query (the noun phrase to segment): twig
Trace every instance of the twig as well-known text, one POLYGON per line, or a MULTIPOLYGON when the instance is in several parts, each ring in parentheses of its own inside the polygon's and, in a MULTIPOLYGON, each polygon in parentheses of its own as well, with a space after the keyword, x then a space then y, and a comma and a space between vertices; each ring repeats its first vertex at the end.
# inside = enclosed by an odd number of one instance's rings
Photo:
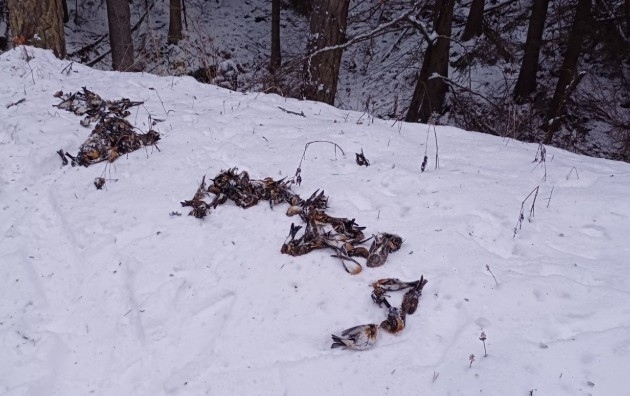
POLYGON ((25 57, 26 63, 30 70, 33 83, 34 85, 35 83, 34 76, 34 72, 32 66, 31 68, 30 62, 33 58, 28 52, 26 48, 26 46, 22 46, 25 57))
POLYGON ((451 87, 455 87, 467 92, 472 95, 479 97, 492 106, 495 110, 500 112, 503 111, 498 105, 489 99, 485 96, 479 93, 472 90, 471 88, 463 86, 452 80, 447 77, 436 74, 431 76, 432 79, 436 79, 438 78, 445 82, 445 83, 450 85, 451 87))
POLYGON ((301 175, 301 169, 302 163, 305 158, 306 151, 311 144, 316 143, 326 143, 334 145, 335 149, 335 159, 336 157, 336 153, 337 147, 345 157, 345 153, 341 147, 337 144, 333 142, 329 141, 323 141, 317 140, 319 141, 313 141, 306 143, 304 149, 303 154, 295 174, 291 182, 300 185, 302 180, 301 175))
POLYGON ((430 131, 430 129, 428 129, 427 132, 427 134, 425 142, 425 150, 423 160, 421 166, 421 172, 424 172, 428 161, 427 150, 428 152, 428 142, 430 131))
POLYGON ((16 106, 24 102, 25 102, 26 98, 23 98, 15 102, 11 103, 7 105, 6 106, 7 109, 12 108, 10 107, 16 106))
POLYGON ((282 108, 284 107, 278 106, 279 109, 289 114, 297 115, 299 116, 306 117, 302 110, 300 113, 299 113, 282 108))
POLYGON ((552 197, 553 191, 555 187, 556 186, 552 186, 552 188, 549 198, 547 200, 548 202, 546 207, 549 208, 550 201, 552 197))
POLYGON ((414 5, 412 8, 390 21, 386 23, 381 24, 371 31, 366 33, 360 34, 354 37, 342 44, 331 46, 329 46, 319 49, 308 55, 309 64, 315 56, 325 52, 345 49, 357 43, 371 39, 384 31, 400 22, 405 21, 409 22, 419 29, 425 38, 430 42, 432 42, 432 40, 423 24, 413 18, 412 14, 416 11, 419 5, 414 5))
POLYGON ((491 274, 496 284, 496 286, 499 286, 499 284, 495 276, 492 272, 489 266, 490 265, 486 265, 486 267, 487 271, 491 274))
POLYGON ((435 168, 436 170, 439 169, 439 149, 437 135, 435 124, 433 124, 434 135, 435 139, 436 148, 435 163, 435 168))
POLYGON ((534 194, 533 200, 532 204, 530 208, 530 212, 528 217, 528 221, 532 222, 531 221, 535 214, 535 206, 536 200, 539 190, 539 186, 534 188, 522 202, 520 211, 518 219, 516 224, 514 228, 514 232, 513 237, 515 237, 517 233, 521 228, 524 217, 524 206, 527 201, 532 194, 534 194))
POLYGON ((63 74, 64 72, 67 76, 73 69, 73 61, 70 62, 70 63, 63 68, 61 72, 63 74))
POLYGON ((111 49, 110 49, 99 56, 93 60, 85 64, 90 67, 91 67, 97 64, 98 63, 108 55, 111 53, 111 49))
POLYGON ((575 166, 573 167, 572 167, 570 171, 566 177, 566 180, 570 180, 569 179, 573 171, 574 170, 575 170, 576 176, 579 181, 579 176, 577 168, 575 166))
POLYGON ((502 3, 498 4, 494 6, 487 7, 484 11, 484 14, 488 14, 492 13, 492 12, 504 7, 516 2, 518 0, 509 0, 502 3))
POLYGON ((487 357, 487 353, 485 341, 486 339, 486 335, 484 331, 482 331, 480 336, 479 339, 483 342, 484 350, 484 357, 487 357))
POLYGON ((434 370, 432 382, 435 383, 439 376, 439 372, 435 372, 434 370))
POLYGON ((108 33, 101 35, 97 40, 92 43, 85 46, 76 51, 73 52, 67 55, 68 58, 70 58, 87 51, 90 50, 95 47, 106 38, 108 37, 108 33))
POLYGON ((156 93, 159 99, 164 111, 166 115, 167 117, 168 115, 168 113, 160 96, 157 90, 158 89, 152 88, 154 87, 149 87, 149 90, 154 90, 156 93))
POLYGON ((537 163, 537 165, 534 169, 540 165, 541 164, 543 164, 544 170, 543 181, 546 181, 547 176, 546 161, 546 150, 545 146, 541 143, 540 142, 533 162, 537 163))

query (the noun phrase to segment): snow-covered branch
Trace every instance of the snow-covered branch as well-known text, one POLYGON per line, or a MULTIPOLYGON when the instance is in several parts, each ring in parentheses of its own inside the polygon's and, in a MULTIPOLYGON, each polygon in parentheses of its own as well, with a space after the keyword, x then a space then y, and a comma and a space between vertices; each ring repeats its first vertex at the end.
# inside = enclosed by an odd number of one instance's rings
POLYGON ((425 38, 431 43, 432 41, 431 37, 422 23, 416 20, 413 15, 417 10, 419 6, 416 2, 412 8, 397 17, 389 22, 381 24, 371 31, 356 36, 342 44, 332 46, 328 46, 317 50, 309 55, 309 64, 313 57, 325 52, 343 49, 345 49, 360 42, 365 41, 383 32, 401 22, 410 22, 419 29, 425 38))
POLYGON ((430 34, 429 34, 427 29, 423 22, 420 21, 412 15, 409 15, 406 19, 406 21, 410 23, 413 26, 420 31, 420 32, 430 45, 434 43, 434 42, 437 38, 438 37, 434 31, 430 34))

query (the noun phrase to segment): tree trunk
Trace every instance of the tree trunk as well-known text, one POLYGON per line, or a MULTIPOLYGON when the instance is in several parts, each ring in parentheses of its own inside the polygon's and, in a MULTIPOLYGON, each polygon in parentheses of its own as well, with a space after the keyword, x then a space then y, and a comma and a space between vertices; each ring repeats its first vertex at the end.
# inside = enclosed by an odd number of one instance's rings
POLYGON ((133 71, 134 62, 133 44, 131 34, 130 15, 129 0, 107 0, 107 12, 108 16, 110 44, 112 52, 112 64, 113 70, 120 71, 133 71))
POLYGON ((461 39, 465 41, 469 40, 475 36, 481 36, 483 29, 483 20, 484 14, 485 0, 473 0, 468 16, 464 31, 461 39))
MULTIPOLYGON (((341 44, 345 41, 345 37, 349 0, 314 0, 311 16, 310 33, 307 53, 312 54, 321 49, 341 44)), ((304 98, 334 105, 342 53, 341 49, 324 51, 313 56, 309 55, 305 62, 305 81, 303 87, 304 98)))
POLYGON ((51 49, 57 58, 64 58, 66 54, 63 20, 63 6, 61 0, 9 0, 8 5, 11 30, 14 39, 40 48, 51 49))
POLYGON ((434 0, 433 9, 433 16, 432 20, 433 24, 434 27, 438 25, 438 22, 440 14, 441 7, 443 6, 443 0, 434 0))
POLYGON ((65 23, 69 22, 69 15, 67 3, 67 0, 62 0, 63 14, 63 23, 65 23))
POLYGON ((630 36, 630 0, 625 0, 625 10, 626 30, 626 35, 629 36, 630 36))
POLYGON ((409 122, 427 122, 433 112, 441 112, 443 107, 447 90, 447 85, 441 77, 448 77, 448 67, 454 0, 437 0, 440 5, 439 13, 434 31, 439 35, 433 42, 428 44, 422 66, 407 114, 405 120, 409 122))
POLYGON ((539 63, 539 55, 542 43, 542 37, 548 8, 549 0, 533 0, 532 12, 530 17, 522 64, 514 91, 514 98, 515 102, 521 104, 527 102, 531 93, 535 91, 536 87, 536 80, 539 63))
POLYGON ((269 68, 269 70, 273 73, 280 67, 281 63, 280 30, 280 0, 272 0, 271 39, 271 58, 269 68))
POLYGON ((4 25, 4 29, 0 30, 0 52, 3 52, 7 50, 10 36, 9 25, 10 25, 9 18, 9 14, 7 5, 7 1, 1 0, 0 3, 0 26, 4 25))
POLYGON ((570 93, 577 85, 581 77, 577 72, 577 66, 582 48, 584 38, 589 28, 589 23, 591 11, 591 0, 579 0, 577 6, 576 12, 569 37, 563 63, 561 68, 559 77, 554 95, 550 105, 547 121, 542 128, 546 133, 543 143, 550 144, 552 141, 554 133, 558 130, 561 123, 561 117, 564 113, 566 109, 566 102, 570 93))
POLYGON ((182 33, 182 7, 181 0, 170 0, 170 12, 169 29, 167 39, 167 44, 176 44, 183 38, 182 33))

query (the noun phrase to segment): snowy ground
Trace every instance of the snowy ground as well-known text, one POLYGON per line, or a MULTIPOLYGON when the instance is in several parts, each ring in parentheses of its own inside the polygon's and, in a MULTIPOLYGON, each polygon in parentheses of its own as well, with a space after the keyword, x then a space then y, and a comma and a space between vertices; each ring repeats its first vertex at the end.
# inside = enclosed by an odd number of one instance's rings
POLYGON ((21 48, 0 55, 0 247, 0 394, 12 395, 201 395, 431 394, 440 395, 621 395, 628 390, 630 363, 630 273, 628 269, 630 222, 630 164, 580 156, 548 147, 546 165, 533 163, 539 146, 438 126, 440 169, 435 169, 435 140, 424 125, 386 122, 312 102, 289 101, 275 95, 236 93, 182 78, 98 71, 64 62, 43 51, 29 48, 30 63, 21 48), (399 233, 406 241, 384 266, 351 276, 324 250, 293 258, 279 252, 292 220, 284 215, 286 204, 272 210, 264 203, 245 211, 228 202, 202 220, 187 216, 179 202, 192 197, 203 175, 210 177, 234 165, 256 178, 293 176, 307 141, 332 140, 345 151, 345 156, 326 143, 310 145, 302 166, 303 184, 293 190, 304 197, 321 188, 330 196, 330 214, 354 218, 371 233, 382 231, 399 233), (74 154, 89 132, 75 115, 55 108, 54 91, 74 92, 84 86, 108 99, 127 98, 146 101, 128 120, 146 132, 148 117, 166 119, 156 127, 163 136, 158 148, 137 151, 108 166, 100 164, 85 168, 62 167, 56 151, 62 148, 74 154), (413 280, 423 275, 429 279, 417 314, 408 317, 406 329, 398 335, 380 334, 374 349, 362 352, 330 349, 330 334, 362 323, 380 323, 386 313, 371 302, 369 283, 384 276, 413 280), (526 201, 523 227, 513 236, 522 200, 539 185, 533 220, 527 220, 532 201, 526 201), (353 154, 363 149, 372 166, 357 166, 353 154), (102 175, 108 179, 105 190, 95 190, 93 179, 102 175), (426 148, 429 159, 426 173, 418 170, 426 148), (478 336, 487 334, 487 358, 478 336), (469 354, 477 358, 469 368, 469 354), (285 113, 280 107, 306 116, 285 113))

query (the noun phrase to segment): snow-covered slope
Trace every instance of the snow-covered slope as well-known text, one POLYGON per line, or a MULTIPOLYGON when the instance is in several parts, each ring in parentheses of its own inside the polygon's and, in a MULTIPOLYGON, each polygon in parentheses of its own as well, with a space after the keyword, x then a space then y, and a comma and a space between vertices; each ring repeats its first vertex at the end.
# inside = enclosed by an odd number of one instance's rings
MULTIPOLYGON (((99 71, 57 60, 42 50, 20 48, 0 55, 0 335, 0 394, 15 395, 279 395, 406 395, 410 394, 563 395, 622 395, 627 392, 630 363, 630 271, 628 267, 630 224, 630 165, 547 149, 545 164, 532 163, 540 147, 445 127, 436 128, 440 167, 435 169, 435 138, 426 125, 391 123, 316 103, 287 100, 275 95, 235 93, 186 79, 99 71), (236 165, 254 178, 294 176, 306 142, 324 140, 339 144, 345 155, 328 143, 310 144, 302 165, 302 184, 293 190, 304 197, 321 188, 330 196, 330 214, 357 219, 369 235, 383 230, 403 236, 404 246, 382 266, 351 276, 324 250, 296 258, 279 253, 293 219, 285 216, 286 204, 272 209, 264 203, 246 210, 227 202, 202 220, 187 216, 179 202, 192 197, 201 179, 236 165), (146 102, 127 119, 146 132, 150 114, 162 136, 159 147, 137 151, 106 166, 62 167, 57 149, 75 152, 89 133, 74 114, 57 109, 54 91, 74 92, 84 86, 107 99, 129 98, 146 102), (379 278, 417 279, 422 275, 429 279, 416 314, 408 317, 405 330, 396 336, 382 333, 373 349, 361 352, 330 349, 330 334, 362 323, 379 323, 387 313, 370 301, 370 283, 379 278), (523 226, 514 234, 523 199, 538 185, 534 217, 528 221, 533 194, 525 204, 523 226), (372 166, 357 166, 353 154, 363 149, 372 166), (96 190, 92 181, 101 175, 107 179, 105 190, 96 190), (419 171, 425 149, 430 160, 425 173, 419 171), (486 333, 487 358, 479 336, 486 333)), ((392 302, 400 303, 400 296, 392 292, 392 302)))

